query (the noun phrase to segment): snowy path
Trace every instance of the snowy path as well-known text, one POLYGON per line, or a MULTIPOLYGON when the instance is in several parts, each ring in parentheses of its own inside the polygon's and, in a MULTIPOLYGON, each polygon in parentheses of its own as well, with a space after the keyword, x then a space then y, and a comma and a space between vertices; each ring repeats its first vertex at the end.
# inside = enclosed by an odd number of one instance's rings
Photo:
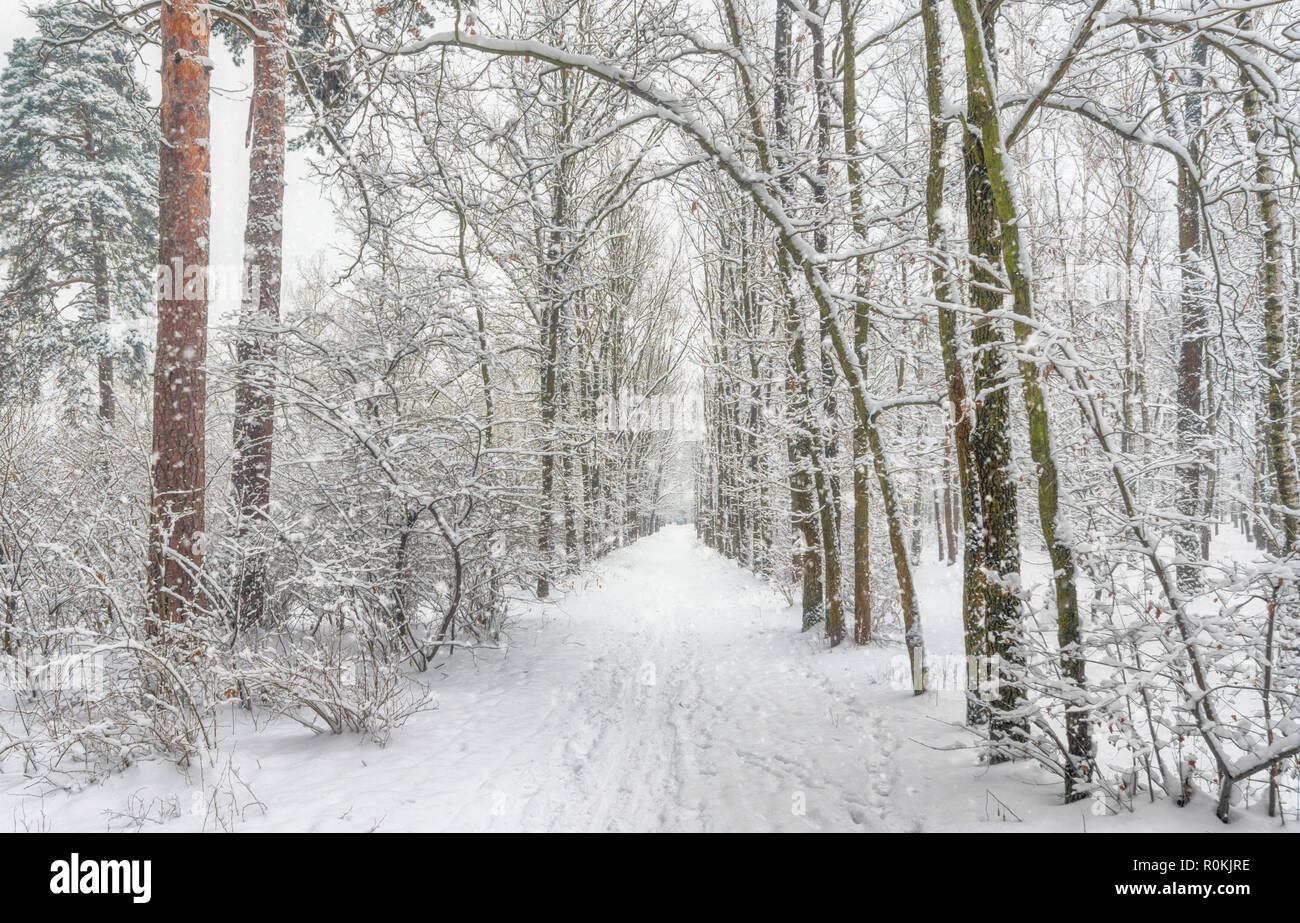
MULTIPOLYGON (((818 635, 798 631, 798 613, 759 579, 698 544, 690 527, 670 527, 601 561, 553 604, 527 607, 511 627, 509 650, 457 655, 428 674, 440 708, 413 716, 384 749, 353 736, 314 737, 286 720, 252 731, 247 714, 232 707, 219 753, 183 774, 167 763, 141 764, 81 792, 40 794, 13 776, 0 777, 0 826, 32 830, 383 830, 675 831, 1142 830, 1210 831, 1218 826, 1209 809, 1180 811, 1167 803, 1116 817, 1090 817, 1087 803, 1061 807, 1057 785, 1029 766, 980 767, 969 750, 941 750, 970 741, 954 724, 962 713, 962 693, 942 690, 917 698, 887 682, 899 649, 877 645, 827 650, 818 635)), ((954 569, 924 564, 918 570, 931 653, 960 653, 960 627, 954 569)))
POLYGON ((809 640, 792 632, 787 608, 749 574, 699 547, 686 528, 667 529, 616 556, 597 570, 595 586, 562 602, 546 630, 566 632, 568 644, 580 651, 572 670, 549 691, 549 707, 528 737, 510 747, 488 786, 505 798, 497 825, 531 829, 628 830, 911 829, 912 820, 889 803, 898 784, 890 757, 897 745, 891 734, 848 688, 838 689, 808 663, 809 640))

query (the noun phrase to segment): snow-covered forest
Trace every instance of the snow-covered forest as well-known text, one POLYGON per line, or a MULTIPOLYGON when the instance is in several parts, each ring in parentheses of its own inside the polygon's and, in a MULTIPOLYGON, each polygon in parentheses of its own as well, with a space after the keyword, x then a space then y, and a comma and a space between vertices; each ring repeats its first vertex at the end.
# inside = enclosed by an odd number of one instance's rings
POLYGON ((1286 0, 68 0, 4 8, 0 121, 0 828, 20 830, 1286 830, 1300 822, 1300 184, 1300 1, 1286 0))

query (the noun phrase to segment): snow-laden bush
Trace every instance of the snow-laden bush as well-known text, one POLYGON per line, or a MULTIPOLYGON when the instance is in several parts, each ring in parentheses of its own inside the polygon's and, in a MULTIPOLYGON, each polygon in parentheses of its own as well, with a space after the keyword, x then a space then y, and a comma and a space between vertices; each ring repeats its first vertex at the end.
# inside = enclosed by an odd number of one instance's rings
POLYGON ((321 623, 344 618, 351 636, 364 637, 379 659, 425 669, 430 658, 450 645, 495 643, 504 619, 504 586, 529 574, 531 555, 504 556, 505 545, 528 539, 532 518, 524 502, 518 455, 484 420, 480 394, 459 369, 465 353, 477 350, 477 333, 465 324, 461 307, 453 299, 460 290, 415 271, 409 281, 400 274, 361 280, 342 294, 319 282, 307 286, 282 332, 280 352, 287 374, 278 399, 283 414, 270 515, 266 521, 245 524, 245 535, 226 525, 210 569, 219 576, 231 609, 237 607, 238 576, 252 544, 268 548, 272 606, 259 627, 275 634, 291 621, 314 632, 321 623))
POLYGON ((206 681, 207 666, 190 637, 152 638, 143 628, 143 530, 129 527, 134 506, 128 498, 143 487, 144 462, 129 446, 113 442, 102 431, 82 430, 70 441, 51 436, 38 415, 12 412, 0 442, 0 584, 3 589, 3 622, 0 633, 0 770, 15 768, 62 785, 97 777, 153 755, 184 763, 212 743, 213 716, 206 681))
POLYGON ((227 694, 246 696, 252 707, 265 707, 318 733, 363 733, 381 744, 412 714, 437 706, 433 694, 413 681, 366 620, 347 615, 341 607, 334 617, 324 620, 315 631, 301 634, 286 633, 253 646, 242 645, 228 656, 228 666, 234 683, 227 694))
POLYGON ((139 760, 162 756, 186 766, 195 755, 210 749, 215 737, 214 714, 202 694, 201 670, 172 662, 165 652, 132 640, 91 646, 33 670, 24 664, 29 683, 10 683, 8 706, 0 710, 0 760, 15 754, 23 771, 57 785, 76 784, 126 767, 139 760))
MULTIPOLYGON (((237 701, 253 713, 297 720, 316 731, 363 733, 382 743, 410 714, 433 705, 431 696, 411 675, 462 644, 494 644, 504 615, 503 562, 494 498, 464 483, 489 480, 480 443, 445 409, 440 417, 406 385, 413 380, 402 361, 380 362, 373 340, 337 337, 338 328, 288 351, 301 375, 291 390, 272 518, 243 536, 220 502, 222 481, 214 478, 207 532, 203 606, 185 622, 150 630, 145 618, 143 498, 148 495, 145 417, 122 390, 114 426, 48 427, 44 408, 10 408, 0 439, 0 652, 5 667, 0 692, 0 771, 17 771, 67 787, 154 757, 189 765, 214 753, 217 717, 237 701), (237 610, 240 570, 253 537, 269 546, 270 607, 252 623, 237 610), (50 680, 84 660, 89 683, 50 680), (351 402, 334 407, 334 386, 357 379, 351 402), (401 394, 398 414, 385 407, 382 393, 401 394), (358 374, 373 366, 388 374, 376 384, 358 374), (390 446, 377 458, 376 439, 390 446)), ((412 362, 438 343, 416 340, 412 362)))

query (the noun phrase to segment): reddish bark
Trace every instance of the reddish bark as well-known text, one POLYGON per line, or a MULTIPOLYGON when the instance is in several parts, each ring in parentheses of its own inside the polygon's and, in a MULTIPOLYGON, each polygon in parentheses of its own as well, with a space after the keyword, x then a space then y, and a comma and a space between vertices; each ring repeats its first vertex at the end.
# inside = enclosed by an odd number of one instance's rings
POLYGON ((251 19, 258 32, 255 39, 248 210, 246 219, 244 267, 246 288, 243 301, 238 351, 234 437, 233 487, 240 520, 241 545, 246 555, 240 580, 239 603, 241 621, 255 620, 263 613, 266 602, 267 548, 256 539, 257 525, 268 520, 271 491, 276 344, 275 330, 279 323, 282 264, 282 226, 285 149, 285 115, 287 14, 284 0, 261 0, 251 19))
POLYGON ((153 390, 152 492, 148 565, 150 629, 156 633, 164 622, 184 621, 203 602, 198 573, 203 561, 205 374, 210 201, 209 102, 209 19, 196 0, 172 0, 161 7, 162 68, 159 239, 160 283, 157 310, 157 335, 153 390))

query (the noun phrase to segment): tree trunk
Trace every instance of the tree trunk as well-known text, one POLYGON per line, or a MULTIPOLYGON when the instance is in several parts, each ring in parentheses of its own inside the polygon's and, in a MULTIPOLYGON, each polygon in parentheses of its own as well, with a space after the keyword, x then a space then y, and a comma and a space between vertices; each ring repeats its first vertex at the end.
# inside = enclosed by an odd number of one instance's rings
MULTIPOLYGON (((801 605, 803 630, 809 629, 822 620, 822 582, 820 544, 816 522, 811 471, 813 467, 809 383, 801 311, 796 294, 790 256, 785 247, 778 247, 777 255, 788 342, 787 384, 789 401, 791 431, 787 441, 792 522, 797 537, 793 565, 795 575, 802 583, 801 605)), ((789 6, 785 0, 777 0, 774 45, 773 140, 778 162, 787 158, 790 139, 789 123, 791 19, 789 6)), ((788 198, 792 191, 789 180, 783 176, 780 182, 781 193, 788 198)))
MULTIPOLYGON (((980 582, 980 609, 984 613, 983 646, 974 657, 986 656, 999 665, 997 697, 991 703, 990 735, 993 740, 1023 738, 1028 732, 1025 719, 1004 717, 1024 700, 1019 677, 1024 661, 1018 645, 1019 600, 1007 587, 1019 584, 1019 543, 1016 490, 1006 469, 1011 460, 1010 417, 1006 367, 999 343, 1002 337, 993 316, 1003 309, 1002 284, 993 269, 1003 261, 996 212, 988 175, 985 146, 976 130, 963 133, 967 220, 971 266, 970 301, 979 314, 972 329, 972 344, 977 354, 973 364, 974 414, 970 446, 972 489, 978 491, 979 506, 967 535, 967 583, 980 582), (971 553, 975 544, 981 545, 978 554, 971 553)), ((968 91, 968 122, 977 128, 994 116, 986 96, 968 91)), ((978 13, 983 21, 986 48, 993 49, 993 4, 981 0, 978 13)), ((966 626, 968 647, 982 632, 968 612, 966 626)))
MULTIPOLYGON (((1300 495, 1290 438, 1288 401, 1292 374, 1286 348, 1288 316, 1283 275, 1283 249, 1281 211, 1278 196, 1280 176, 1267 149, 1258 92, 1250 84, 1249 75, 1243 74, 1247 87, 1242 100, 1248 138, 1255 153, 1257 194, 1263 231, 1262 284, 1264 307, 1264 369, 1266 380, 1265 415, 1265 440, 1281 509, 1283 547, 1278 550, 1284 559, 1295 555, 1300 549, 1300 495)), ((1283 599, 1294 599, 1294 587, 1286 588, 1283 579, 1275 586, 1267 620, 1262 695, 1268 743, 1275 742, 1271 715, 1274 674, 1274 633, 1283 599)), ((1269 816, 1276 816, 1279 799, 1277 776, 1280 764, 1275 761, 1269 768, 1269 816)), ((1242 14, 1242 26, 1249 29, 1249 16, 1242 14)))
POLYGON ((951 451, 951 439, 945 449, 945 454, 943 466, 943 482, 941 500, 943 522, 941 527, 946 538, 946 557, 941 550, 941 557, 950 566, 956 562, 957 556, 957 541, 955 531, 955 523, 954 510, 957 499, 952 490, 951 451))
MULTIPOLYGON (((825 634, 831 646, 837 646, 845 636, 841 596, 840 552, 838 539, 839 505, 835 468, 837 445, 834 390, 836 377, 831 355, 820 343, 829 338, 828 319, 822 319, 817 352, 821 369, 821 412, 817 417, 815 482, 820 515, 819 530, 821 535, 824 566, 825 634)), ((816 102, 816 170, 814 182, 814 199, 821 214, 827 211, 830 155, 830 88, 827 82, 825 36, 817 0, 810 0, 809 9, 812 15, 809 21, 813 42, 812 64, 814 93, 816 102)), ((828 250, 828 239, 824 224, 820 224, 814 231, 814 247, 820 254, 828 250)))
MULTIPOLYGON (((1178 450, 1183 460, 1176 468, 1176 505, 1181 521, 1174 537, 1179 561, 1176 572, 1180 588, 1185 594, 1194 595, 1202 583, 1201 569, 1196 563, 1202 552, 1200 536, 1202 451, 1206 424, 1203 407, 1206 329, 1207 325, 1206 286, 1202 261, 1202 232, 1200 218, 1200 201, 1195 178, 1189 166, 1180 159, 1178 166, 1177 204, 1181 283, 1180 312, 1180 345, 1176 388, 1177 410, 1176 426, 1178 450)), ((1202 118, 1202 98, 1198 91, 1203 83, 1202 69, 1206 61, 1206 44, 1198 38, 1193 40, 1193 62, 1189 82, 1191 88, 1185 98, 1183 130, 1185 146, 1194 161, 1198 155, 1198 139, 1202 118)))
MULTIPOLYGON (((860 645, 869 643, 872 635, 870 539, 870 497, 871 477, 867 462, 870 450, 865 421, 855 417, 852 441, 853 457, 854 527, 853 561, 854 575, 854 642, 860 645)), ((849 185, 851 220, 857 244, 862 246, 865 221, 860 170, 857 160, 856 67, 854 16, 851 0, 839 0, 842 48, 845 59, 843 65, 843 135, 849 185)), ((853 343, 857 360, 865 371, 867 361, 870 326, 866 298, 868 265, 863 254, 855 259, 855 294, 858 300, 854 307, 853 343)))
MULTIPOLYGON (((537 545, 538 560, 537 597, 549 597, 552 562, 552 535, 556 507, 555 468, 558 385, 557 378, 563 317, 562 266, 564 234, 563 227, 567 210, 567 160, 558 157, 551 188, 551 211, 542 268, 544 317, 542 334, 541 405, 542 452, 540 465, 541 511, 537 545)), ((570 126, 566 117, 562 116, 561 146, 567 142, 570 126)), ((568 78, 567 71, 560 71, 558 78, 566 101, 568 78)))
POLYGON ((266 610, 268 539, 264 529, 269 523, 274 418, 276 343, 280 312, 284 170, 287 15, 284 0, 264 0, 253 9, 252 22, 258 30, 253 56, 252 140, 249 171, 249 191, 244 246, 244 290, 237 356, 234 432, 233 482, 243 560, 240 578, 237 618, 242 625, 258 620, 266 610))
MULTIPOLYGON (((1053 567, 1061 676, 1070 687, 1066 713, 1067 749, 1071 766, 1064 782, 1067 801, 1079 796, 1077 787, 1090 779, 1091 746, 1084 686, 1085 680, 1074 561, 1071 548, 1061 533, 1060 486, 1051 438, 1049 414, 1039 377, 1039 363, 1023 358, 1019 364, 1023 396, 1028 420, 1031 455, 1038 470, 1038 504, 1041 529, 1053 567)), ((1020 215, 1011 183, 1008 155, 993 101, 997 99, 996 79, 987 66, 986 46, 969 0, 956 0, 955 4, 965 39, 970 95, 979 98, 980 119, 970 120, 981 132, 988 178, 999 221, 1003 263, 1012 292, 1016 339, 1022 350, 1027 350, 1034 317, 1029 256, 1022 246, 1019 231, 1020 215)))
POLYGON ((210 204, 209 19, 205 6, 193 0, 175 0, 161 7, 161 117, 159 239, 160 274, 166 274, 157 305, 156 355, 153 382, 153 418, 148 575, 150 632, 159 633, 163 623, 183 621, 204 604, 199 575, 204 560, 205 418, 205 375, 210 204))
MULTIPOLYGON (((107 259, 100 233, 98 218, 96 220, 93 261, 93 283, 96 307, 95 320, 107 341, 109 323, 111 319, 111 295, 107 259)), ((106 341, 100 344, 97 357, 98 417, 103 424, 111 423, 115 416, 115 400, 113 380, 113 360, 110 350, 112 345, 106 341)))

